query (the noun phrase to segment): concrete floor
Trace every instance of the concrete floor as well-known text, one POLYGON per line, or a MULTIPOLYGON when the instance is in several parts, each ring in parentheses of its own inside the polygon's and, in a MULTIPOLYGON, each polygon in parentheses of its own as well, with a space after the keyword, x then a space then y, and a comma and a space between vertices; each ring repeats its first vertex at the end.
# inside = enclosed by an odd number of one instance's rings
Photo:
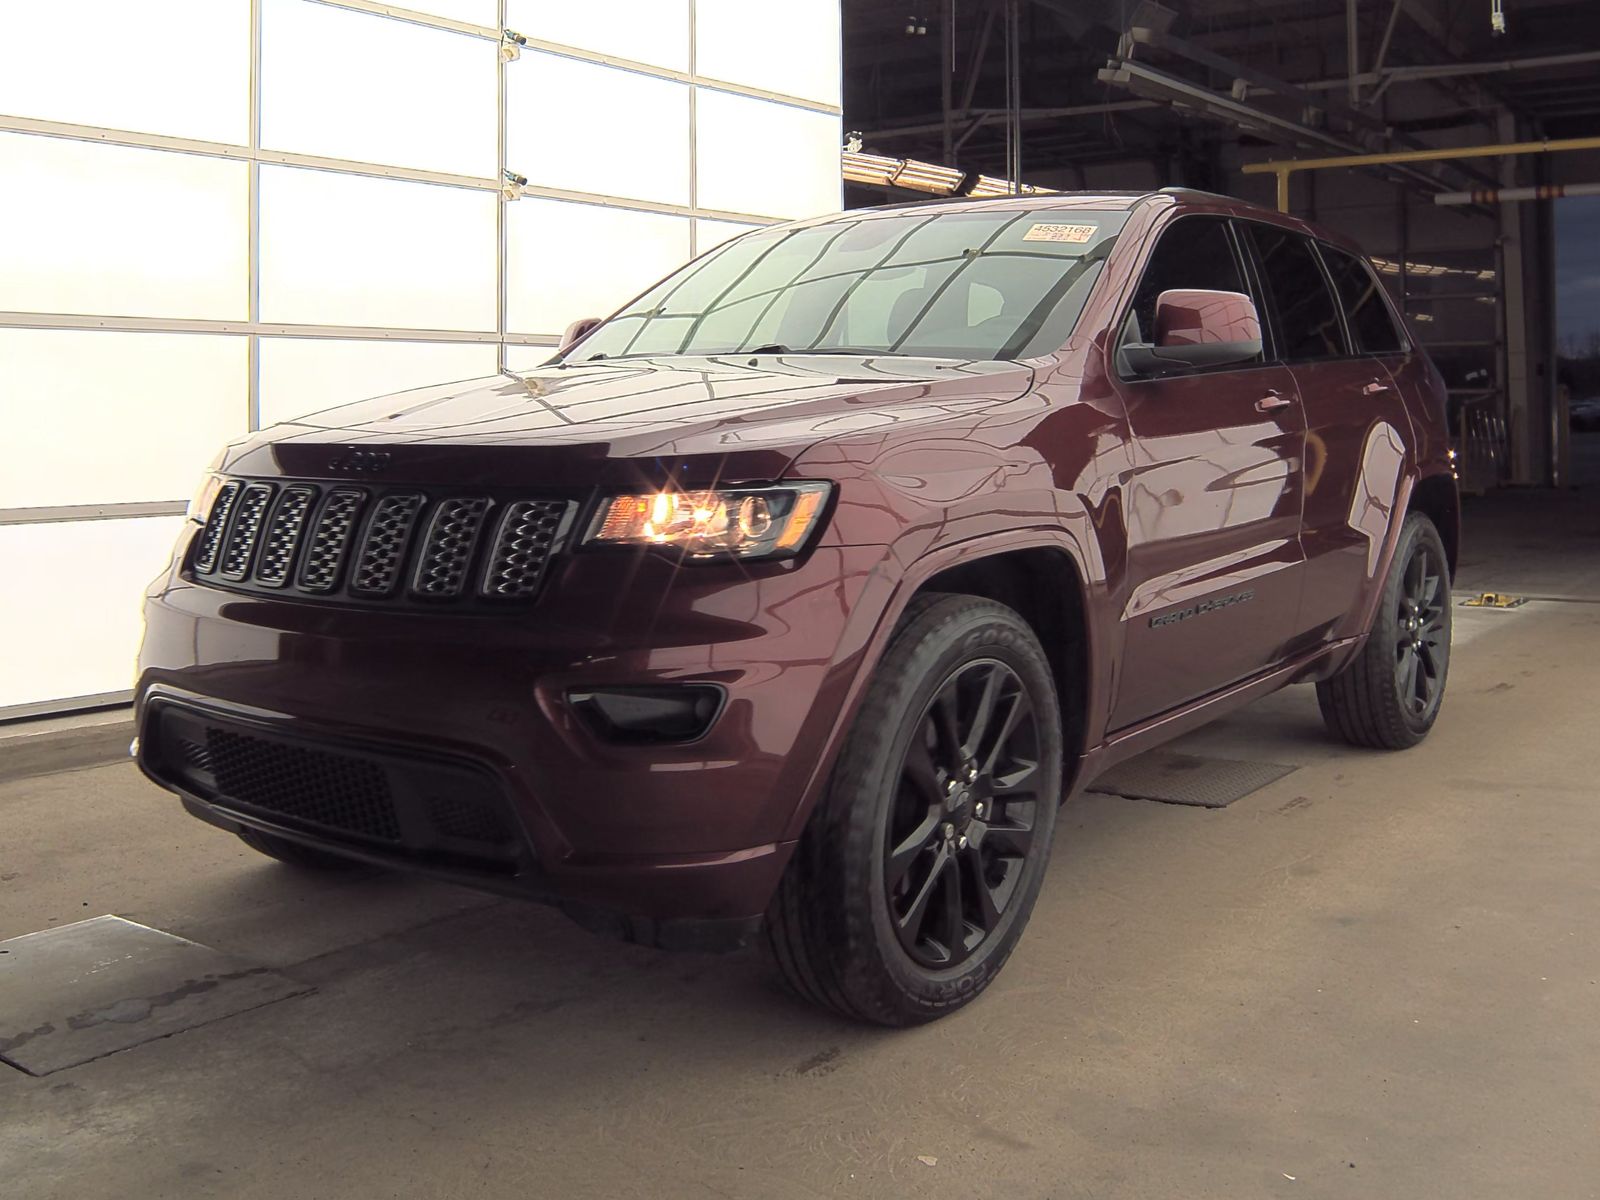
POLYGON ((444 887, 375 875, 332 881, 295 874, 190 818, 123 764, 0 785, 0 939, 110 911, 276 968, 315 991, 36 1079, 0 1065, 0 1194, 25 1198, 495 1196, 716 1197, 1227 1197, 1572 1197, 1600 1195, 1600 872, 1593 754, 1600 605, 1540 602, 1508 613, 1457 609, 1459 646, 1442 723, 1422 747, 1398 756, 1345 750, 1324 737, 1308 689, 1283 694, 1185 740, 1190 751, 1300 764, 1291 775, 1219 812, 1090 795, 1065 812, 1042 899, 1016 956, 983 1000, 935 1026, 898 1034, 850 1026, 785 999, 751 956, 674 956, 594 939, 551 912, 444 887))

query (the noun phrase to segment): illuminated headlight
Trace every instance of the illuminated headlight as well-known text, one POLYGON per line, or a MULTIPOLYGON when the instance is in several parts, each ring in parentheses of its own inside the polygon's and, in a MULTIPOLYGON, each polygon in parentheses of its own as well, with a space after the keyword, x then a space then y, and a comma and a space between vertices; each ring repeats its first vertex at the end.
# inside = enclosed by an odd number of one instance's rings
POLYGON ((759 488, 706 491, 666 491, 611 497, 602 504, 585 535, 586 544, 622 546, 652 546, 679 550, 694 559, 746 559, 783 557, 799 552, 818 524, 832 486, 824 482, 806 482, 759 488))
POLYGON ((224 481, 221 475, 214 473, 208 473, 191 499, 186 512, 188 519, 203 524, 207 521, 214 503, 224 481))

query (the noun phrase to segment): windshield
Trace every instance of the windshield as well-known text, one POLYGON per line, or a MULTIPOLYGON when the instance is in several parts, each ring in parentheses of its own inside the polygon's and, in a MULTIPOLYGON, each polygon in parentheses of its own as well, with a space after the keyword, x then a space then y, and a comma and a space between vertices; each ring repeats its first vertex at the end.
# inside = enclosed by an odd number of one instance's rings
POLYGON ((881 212, 799 227, 777 227, 745 234, 687 265, 606 322, 574 349, 567 362, 686 354, 767 353, 861 353, 982 360, 1021 358, 1053 351, 1065 343, 1125 219, 1126 212, 1040 208, 1020 210, 1011 207, 974 210, 881 212))

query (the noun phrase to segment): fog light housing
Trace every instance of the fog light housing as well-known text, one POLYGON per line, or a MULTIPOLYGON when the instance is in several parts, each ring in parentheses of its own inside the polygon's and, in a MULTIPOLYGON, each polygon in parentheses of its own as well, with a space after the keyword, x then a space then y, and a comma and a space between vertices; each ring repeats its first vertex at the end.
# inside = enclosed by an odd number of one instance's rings
POLYGON ((682 744, 703 738, 720 713, 727 697, 724 688, 713 684, 672 685, 610 688, 568 692, 567 700, 593 734, 607 741, 624 744, 682 744))

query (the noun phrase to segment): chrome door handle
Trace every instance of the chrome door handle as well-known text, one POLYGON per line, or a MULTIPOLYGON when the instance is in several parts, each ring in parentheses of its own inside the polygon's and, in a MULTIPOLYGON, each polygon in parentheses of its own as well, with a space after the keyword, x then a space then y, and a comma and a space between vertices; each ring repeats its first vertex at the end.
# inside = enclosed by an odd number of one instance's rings
POLYGON ((1255 406, 1258 412, 1266 413, 1276 411, 1292 405, 1292 400, 1285 397, 1276 389, 1269 389, 1265 396, 1258 400, 1255 406))
POLYGON ((1363 387, 1362 394, 1368 396, 1376 395, 1382 393, 1392 390, 1390 385, 1381 382, 1375 378, 1363 387))

